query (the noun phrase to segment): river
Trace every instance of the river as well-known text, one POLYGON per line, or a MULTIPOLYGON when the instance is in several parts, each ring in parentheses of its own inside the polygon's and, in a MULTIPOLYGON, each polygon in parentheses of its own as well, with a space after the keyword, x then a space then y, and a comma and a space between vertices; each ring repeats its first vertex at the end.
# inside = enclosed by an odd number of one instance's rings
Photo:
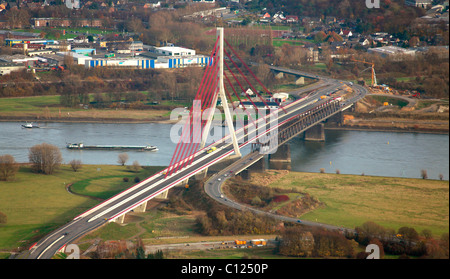
MULTIPOLYGON (((384 132, 332 130, 326 130, 326 142, 306 142, 296 138, 290 142, 292 165, 292 170, 306 172, 318 172, 322 168, 328 173, 334 173, 338 168, 341 174, 359 174, 382 176, 420 178, 422 169, 427 170, 429 179, 439 179, 439 174, 443 175, 446 181, 449 177, 449 135, 384 132)), ((74 159, 81 160, 83 164, 117 164, 118 154, 125 151, 69 150, 65 147, 67 143, 83 143, 87 145, 155 145, 160 149, 156 152, 140 151, 126 151, 129 156, 128 164, 138 161, 141 165, 164 166, 170 163, 176 144, 170 138, 170 131, 174 125, 159 123, 133 124, 73 123, 51 123, 41 124, 41 129, 23 129, 20 122, 0 122, 0 155, 10 154, 20 163, 28 162, 28 153, 31 146, 45 142, 58 146, 61 150, 64 162, 67 163, 74 159)), ((242 153, 249 152, 247 147, 242 153)))

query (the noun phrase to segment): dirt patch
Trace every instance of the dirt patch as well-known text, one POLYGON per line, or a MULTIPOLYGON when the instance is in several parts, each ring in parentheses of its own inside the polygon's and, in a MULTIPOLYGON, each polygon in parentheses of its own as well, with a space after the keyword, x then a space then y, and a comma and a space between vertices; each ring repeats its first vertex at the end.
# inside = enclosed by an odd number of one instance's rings
POLYGON ((252 184, 260 186, 267 186, 277 181, 290 173, 289 172, 288 170, 267 170, 264 174, 259 173, 255 173, 251 174, 251 180, 252 184))
POLYGON ((270 187, 271 184, 275 183, 290 173, 286 170, 269 170, 262 174, 260 173, 252 175, 250 182, 237 179, 230 179, 225 185, 224 190, 227 196, 239 202, 265 211, 272 212, 282 215, 297 218, 306 213, 319 207, 325 205, 316 198, 311 196, 307 193, 304 193, 294 189, 285 189, 270 187))
POLYGON ((317 199, 318 198, 313 197, 308 194, 305 194, 304 196, 289 203, 277 210, 276 212, 281 215, 286 216, 298 218, 302 215, 308 212, 316 209, 322 206, 324 206, 324 204, 317 199))

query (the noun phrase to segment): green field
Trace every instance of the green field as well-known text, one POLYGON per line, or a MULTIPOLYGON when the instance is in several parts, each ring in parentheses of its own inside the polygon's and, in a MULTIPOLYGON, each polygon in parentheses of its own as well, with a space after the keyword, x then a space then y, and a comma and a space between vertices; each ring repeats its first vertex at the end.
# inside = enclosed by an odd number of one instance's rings
POLYGON ((0 113, 5 114, 12 114, 18 112, 37 113, 41 113, 46 106, 52 107, 60 104, 60 96, 38 96, 40 97, 6 98, 2 98, 0 102, 0 113))
MULTIPOLYGON (((92 108, 86 109, 78 107, 66 107, 60 104, 60 96, 51 96, 22 97, 12 98, 0 98, 0 120, 3 116, 7 119, 35 119, 38 121, 44 121, 47 119, 58 119, 66 121, 81 119, 96 121, 97 120, 112 119, 143 120, 148 121, 166 119, 170 116, 170 112, 167 108, 161 109, 150 109, 146 110, 132 109, 109 109, 111 108, 100 109, 92 108)), ((184 102, 179 102, 165 101, 160 104, 162 106, 187 106, 188 104, 184 102)), ((93 94, 89 94, 92 101, 93 99, 93 94)), ((149 92, 142 92, 146 94, 149 92)))
POLYGON ((303 173, 290 173, 269 186, 290 189, 294 188, 307 193, 319 199, 325 206, 303 215, 302 219, 351 228, 361 225, 367 221, 372 221, 387 228, 397 229, 403 226, 413 227, 419 232, 425 229, 431 230, 436 237, 440 237, 442 233, 449 232, 449 181, 381 177, 348 175, 303 173))
POLYGON ((276 47, 281 47, 285 44, 287 44, 295 46, 301 46, 305 44, 305 42, 301 40, 292 40, 274 39, 273 42, 273 46, 276 47))
POLYGON ((71 194, 66 189, 66 184, 82 185, 75 190, 84 189, 85 192, 101 198, 107 198, 133 185, 134 177, 138 176, 143 179, 162 169, 161 167, 150 167, 143 169, 138 173, 131 172, 124 166, 103 165, 99 166, 89 165, 84 165, 78 172, 74 172, 69 166, 63 166, 53 175, 33 174, 29 167, 22 167, 16 176, 15 180, 7 182, 0 181, 0 211, 7 216, 7 224, 0 224, 0 250, 8 250, 23 246, 28 246, 30 242, 35 241, 45 234, 63 224, 79 214, 99 203, 101 201, 90 198, 71 194), (123 177, 128 177, 130 182, 123 182, 123 177))

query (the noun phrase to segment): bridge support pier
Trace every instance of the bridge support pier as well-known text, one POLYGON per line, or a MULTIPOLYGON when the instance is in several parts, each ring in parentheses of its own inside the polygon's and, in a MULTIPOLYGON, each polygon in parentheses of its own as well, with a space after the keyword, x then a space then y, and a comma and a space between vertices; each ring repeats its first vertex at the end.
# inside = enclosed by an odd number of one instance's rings
POLYGON ((274 76, 276 77, 274 78, 279 79, 283 79, 284 77, 284 73, 283 72, 280 72, 274 76))
POLYGON ((325 134, 324 123, 320 123, 316 125, 305 131, 304 136, 304 140, 307 141, 325 141, 325 134))
POLYGON ((272 154, 269 155, 269 159, 270 169, 283 170, 290 170, 291 168, 291 159, 290 144, 286 143, 278 147, 276 153, 272 154))
POLYGON ((124 214, 120 216, 115 219, 114 222, 121 224, 122 224, 124 223, 126 214, 124 214))
POLYGON ((304 85, 305 84, 305 80, 304 77, 301 77, 296 80, 296 85, 304 85))
POLYGON ((249 171, 254 172, 264 172, 266 169, 266 158, 265 156, 263 157, 248 168, 249 171))
MULTIPOLYGON (((142 213, 146 211, 147 206, 147 202, 144 202, 144 203, 140 205, 133 210, 134 212, 138 212, 142 213)), ((167 190, 166 192, 168 192, 167 190)))
POLYGON ((238 174, 245 180, 249 180, 251 177, 251 173, 260 173, 265 172, 267 168, 266 163, 266 157, 263 157, 257 161, 246 169, 245 169, 238 174))
POLYGON ((269 159, 270 163, 275 162, 291 162, 291 160, 290 145, 287 143, 278 147, 277 151, 273 154, 269 154, 269 159))
POLYGON ((168 196, 169 190, 167 190, 161 193, 156 196, 155 195, 155 199, 164 199, 164 200, 168 198, 168 196))
POLYGON ((331 117, 327 120, 327 124, 334 125, 340 127, 342 125, 343 121, 343 114, 341 110, 340 112, 331 117))

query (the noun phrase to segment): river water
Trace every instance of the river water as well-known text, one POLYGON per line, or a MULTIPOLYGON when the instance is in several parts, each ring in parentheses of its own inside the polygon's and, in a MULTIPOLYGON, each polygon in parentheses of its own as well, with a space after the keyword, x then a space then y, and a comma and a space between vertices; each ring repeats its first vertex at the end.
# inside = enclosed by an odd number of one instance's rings
MULTIPOLYGON (((291 154, 291 169, 295 171, 310 172, 318 172, 323 167, 327 173, 334 173, 338 168, 341 174, 359 174, 382 176, 420 178, 422 168, 426 170, 430 179, 438 179, 441 173, 447 181, 449 177, 449 135, 360 131, 326 130, 326 142, 306 142, 297 138, 290 142, 291 154)), ((70 150, 65 147, 67 143, 83 143, 87 145, 155 145, 160 149, 156 152, 140 151, 126 151, 129 156, 128 164, 138 161, 141 165, 165 166, 170 163, 176 144, 170 138, 170 133, 173 125, 160 123, 132 124, 72 123, 54 123, 40 124, 41 129, 24 129, 19 122, 0 122, 0 155, 8 154, 13 155, 17 162, 28 162, 28 153, 31 146, 45 142, 58 146, 61 150, 64 162, 67 163, 74 159, 81 160, 83 164, 117 164, 118 154, 125 151, 70 150)), ((242 153, 249 152, 247 147, 242 153)))

